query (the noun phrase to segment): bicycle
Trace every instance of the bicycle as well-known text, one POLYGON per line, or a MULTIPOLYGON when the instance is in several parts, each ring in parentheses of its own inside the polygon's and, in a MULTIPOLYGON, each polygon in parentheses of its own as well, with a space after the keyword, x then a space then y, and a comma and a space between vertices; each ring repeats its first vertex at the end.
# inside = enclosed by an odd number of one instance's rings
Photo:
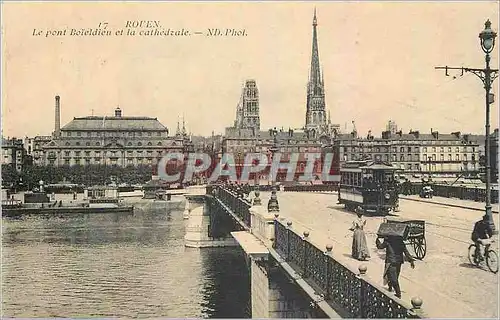
MULTIPOLYGON (((485 254, 484 259, 488 268, 491 272, 496 274, 499 270, 498 259, 498 254, 492 249, 490 249, 491 244, 495 241, 488 239, 484 245, 485 249, 484 250, 485 254)), ((469 262, 473 265, 478 266, 480 265, 481 261, 475 259, 476 244, 474 243, 469 246, 468 253, 469 262)))

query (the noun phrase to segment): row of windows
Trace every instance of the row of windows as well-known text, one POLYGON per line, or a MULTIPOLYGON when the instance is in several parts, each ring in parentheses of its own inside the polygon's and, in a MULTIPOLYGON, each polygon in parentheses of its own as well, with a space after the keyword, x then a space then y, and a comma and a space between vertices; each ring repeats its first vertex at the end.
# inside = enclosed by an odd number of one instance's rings
MULTIPOLYGON (((283 147, 278 149, 278 152, 283 153, 301 153, 306 152, 315 153, 319 153, 321 152, 321 148, 311 147, 283 147)), ((233 152, 244 153, 242 154, 249 152, 265 152, 269 151, 269 147, 256 147, 254 150, 245 148, 244 149, 238 148, 229 148, 228 147, 227 152, 233 152)))
MULTIPOLYGON (((77 156, 77 157, 68 158, 64 158, 64 162, 67 162, 72 160, 77 162, 83 160, 90 160, 94 159, 95 161, 112 160, 117 160, 120 158, 111 156, 105 158, 101 157, 81 157, 77 156)), ((161 158, 151 157, 145 157, 139 156, 141 157, 128 157, 123 160, 132 161, 136 159, 140 161, 145 160, 153 160, 157 161, 161 160, 161 158)))
POLYGON ((258 122, 258 118, 245 118, 245 123, 248 125, 253 125, 251 124, 256 125, 258 122))
POLYGON ((353 186, 368 186, 374 183, 381 183, 385 184, 394 182, 393 172, 389 171, 374 171, 370 172, 341 172, 341 184, 353 186))
MULTIPOLYGON (((254 140, 250 139, 246 140, 241 139, 241 140, 238 139, 232 140, 229 139, 224 141, 227 146, 239 146, 241 145, 256 146, 264 144, 272 144, 274 140, 254 140)), ((318 143, 316 142, 305 140, 290 140, 286 141, 282 141, 285 143, 289 145, 298 144, 318 145, 318 143)))
MULTIPOLYGON (((407 146, 409 147, 392 147, 392 152, 394 153, 401 152, 399 153, 412 152, 413 149, 415 153, 420 151, 419 147, 413 147, 407 146)), ((344 152, 348 152, 352 150, 354 152, 363 152, 365 148, 361 147, 343 147, 344 152)), ((391 149, 388 147, 375 147, 375 152, 386 152, 391 149)), ((473 147, 468 147, 469 152, 475 152, 477 148, 473 147)), ((432 149, 432 152, 438 152, 436 147, 429 148, 429 153, 432 149)), ((423 147, 421 152, 428 152, 428 147, 423 147)), ((440 147, 439 150, 441 152, 445 152, 445 147, 440 147)), ((452 152, 452 147, 447 147, 447 152, 452 152)), ((455 152, 460 152, 460 147, 455 147, 455 152)), ((372 152, 372 147, 367 147, 368 152, 372 152)), ((464 152, 467 152, 467 147, 462 147, 464 152)))
MULTIPOLYGON (((78 141, 74 143, 76 146, 80 146, 82 145, 81 142, 78 141)), ((99 146, 102 144, 99 142, 95 142, 94 146, 99 146)), ((141 146, 144 144, 141 142, 137 142, 136 146, 141 146)), ((153 142, 149 142, 145 145, 149 146, 153 146, 153 142)), ((86 141, 85 146, 91 146, 91 142, 87 142, 86 141)), ((131 142, 129 142, 128 141, 127 146, 131 146, 135 145, 131 142)), ((162 146, 162 142, 159 142, 155 144, 158 146, 162 146)), ((66 146, 70 146, 71 144, 70 142, 66 142, 65 145, 66 146)), ((174 146, 176 145, 174 141, 172 144, 174 146)), ((54 143, 50 145, 55 145, 55 143, 54 143)))
MULTIPOLYGON (((72 160, 74 161, 70 161, 70 159, 65 159, 64 161, 64 165, 79 164, 83 165, 84 164, 100 164, 104 162, 103 159, 99 158, 95 158, 93 162, 91 158, 82 159, 80 158, 76 158, 72 160)), ((127 159, 126 163, 128 164, 139 163, 148 164, 152 164, 153 162, 153 158, 137 158, 138 161, 134 162, 134 159, 127 159)), ((112 164, 118 164, 118 160, 115 158, 109 158, 105 161, 112 164)), ((53 165, 55 162, 54 160, 50 160, 49 163, 53 165)))
POLYGON ((249 113, 254 113, 258 111, 258 102, 256 101, 250 101, 246 102, 246 111, 249 113))
POLYGON ((156 137, 166 136, 166 133, 158 131, 159 132, 135 132, 129 131, 125 132, 117 131, 108 132, 104 132, 96 131, 98 132, 82 131, 64 131, 62 135, 68 137, 123 137, 127 136, 132 137, 136 137, 149 136, 147 137, 158 136, 156 137))
POLYGON ((257 96, 257 90, 253 89, 247 89, 246 92, 246 96, 250 98, 256 98, 257 96))
MULTIPOLYGON (((390 158, 388 154, 382 155, 375 155, 375 158, 379 157, 380 160, 389 161, 389 159, 394 162, 398 161, 420 161, 425 162, 434 161, 438 161, 436 154, 429 155, 423 154, 421 159, 419 154, 410 155, 412 154, 405 155, 401 154, 401 155, 392 154, 390 158)), ((452 154, 448 154, 446 158, 444 154, 441 154, 439 160, 440 161, 476 161, 476 155, 471 153, 470 157, 466 154, 462 154, 462 158, 460 158, 460 154, 456 154, 453 159, 452 154)), ((344 161, 351 160, 362 159, 366 157, 372 159, 371 155, 367 154, 348 154, 344 155, 344 161)))
POLYGON ((418 141, 412 140, 393 140, 379 141, 381 140, 370 142, 366 141, 362 142, 353 141, 349 140, 340 140, 341 145, 346 145, 351 144, 363 146, 363 145, 384 144, 396 143, 402 145, 414 144, 415 145, 461 145, 464 143, 460 140, 452 140, 454 141, 446 140, 416 140, 418 141))
MULTIPOLYGON (((437 161, 436 154, 433 154, 428 156, 425 154, 423 154, 423 158, 422 161, 437 161)), ((464 161, 468 161, 469 159, 467 154, 463 154, 462 156, 462 160, 464 161)), ((446 161, 453 161, 453 159, 452 154, 448 154, 446 159, 448 160, 446 161)), ((471 161, 475 161, 476 159, 476 155, 474 154, 472 154, 470 158, 471 161)), ((445 161, 445 156, 444 154, 440 154, 440 161, 445 161)), ((459 154, 455 154, 455 161, 460 161, 460 156, 459 154)))
MULTIPOLYGON (((83 154, 86 156, 90 156, 92 153, 92 151, 64 151, 64 157, 68 157, 72 155, 79 156, 83 154)), ((141 150, 136 150, 135 153, 136 155, 141 156, 142 154, 146 154, 150 156, 154 153, 160 156, 164 153, 160 150, 156 151, 148 151, 144 152, 141 150)), ((104 151, 103 154, 106 154, 114 156, 120 156, 122 153, 122 151, 104 151)), ((125 152, 128 156, 132 156, 135 152, 130 150, 125 152)), ((99 156, 101 155, 101 151, 93 151, 94 156, 99 156)))

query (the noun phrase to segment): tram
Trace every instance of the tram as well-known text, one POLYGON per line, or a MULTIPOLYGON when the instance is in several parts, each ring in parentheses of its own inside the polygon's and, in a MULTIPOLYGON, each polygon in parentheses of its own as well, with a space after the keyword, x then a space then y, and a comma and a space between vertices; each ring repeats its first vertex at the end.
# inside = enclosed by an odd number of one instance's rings
POLYGON ((385 215, 397 209, 399 203, 398 196, 398 190, 394 175, 398 169, 390 164, 378 161, 350 161, 345 163, 340 169, 341 178, 339 187, 338 200, 338 204, 344 204, 346 209, 351 211, 359 206, 367 213, 378 215, 385 215))

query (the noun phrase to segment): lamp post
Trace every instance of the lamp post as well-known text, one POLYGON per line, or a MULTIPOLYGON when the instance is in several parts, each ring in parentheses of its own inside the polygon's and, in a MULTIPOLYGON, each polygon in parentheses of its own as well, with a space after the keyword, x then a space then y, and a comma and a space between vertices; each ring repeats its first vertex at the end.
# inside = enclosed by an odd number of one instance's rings
POLYGON ((490 67, 490 54, 494 48, 496 35, 498 35, 491 28, 491 23, 488 19, 485 24, 485 28, 479 35, 481 47, 486 56, 485 57, 486 67, 484 70, 484 75, 483 82, 486 93, 485 97, 486 105, 486 121, 485 130, 486 138, 485 144, 486 166, 486 204, 485 209, 489 224, 493 230, 496 230, 492 216, 491 195, 491 174, 490 141, 490 103, 494 102, 490 94, 491 86, 494 79, 492 76, 492 70, 490 67))
POLYGON ((279 150, 278 147, 277 134, 277 130, 273 130, 272 132, 273 138, 273 144, 269 150, 270 151, 272 156, 271 159, 272 159, 271 164, 270 171, 271 177, 272 189, 271 196, 268 202, 268 212, 279 212, 279 206, 276 193, 277 192, 276 183, 275 179, 273 179, 271 170, 272 168, 272 162, 274 158, 275 153, 279 150))
POLYGON ((486 67, 483 69, 458 67, 436 67, 436 69, 445 69, 446 71, 445 75, 449 77, 448 70, 461 70, 462 75, 466 72, 470 72, 476 75, 483 82, 485 91, 486 110, 485 139, 485 147, 486 165, 485 169, 486 173, 486 197, 485 214, 487 217, 488 223, 495 232, 495 225, 492 217, 491 194, 491 170, 490 147, 490 104, 494 102, 494 95, 490 93, 492 83, 498 76, 498 69, 490 69, 490 62, 491 59, 490 54, 494 49, 497 33, 491 29, 491 23, 488 19, 485 23, 485 29, 479 34, 480 44, 485 56, 486 67))

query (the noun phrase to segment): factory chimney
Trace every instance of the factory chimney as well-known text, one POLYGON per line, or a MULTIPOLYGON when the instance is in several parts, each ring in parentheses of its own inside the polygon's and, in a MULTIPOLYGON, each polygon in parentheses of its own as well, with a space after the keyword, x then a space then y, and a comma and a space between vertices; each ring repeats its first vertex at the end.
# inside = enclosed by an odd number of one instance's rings
POLYGON ((55 128, 54 135, 55 137, 59 137, 60 135, 60 98, 57 94, 57 96, 55 96, 55 128))

